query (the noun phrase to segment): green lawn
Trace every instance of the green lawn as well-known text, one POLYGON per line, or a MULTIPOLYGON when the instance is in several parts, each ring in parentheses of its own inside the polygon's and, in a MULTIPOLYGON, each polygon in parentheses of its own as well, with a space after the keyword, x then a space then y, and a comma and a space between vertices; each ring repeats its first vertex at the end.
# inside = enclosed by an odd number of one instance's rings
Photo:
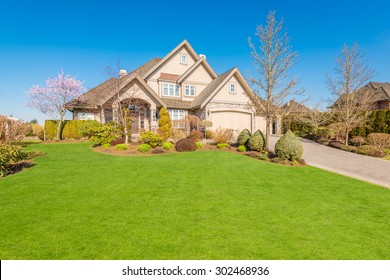
POLYGON ((202 151, 145 157, 125 157, 105 155, 93 152, 87 144, 37 144, 27 149, 45 151, 46 155, 35 159, 37 166, 0 180, 0 259, 350 259, 390 259, 390 190, 311 167, 286 167, 227 152, 202 151))

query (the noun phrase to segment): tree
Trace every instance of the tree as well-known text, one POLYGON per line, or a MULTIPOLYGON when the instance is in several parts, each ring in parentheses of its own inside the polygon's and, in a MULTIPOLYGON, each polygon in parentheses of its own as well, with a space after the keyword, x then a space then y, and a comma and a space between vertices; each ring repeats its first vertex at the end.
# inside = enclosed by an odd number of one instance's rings
POLYGON ((60 139, 61 126, 67 110, 67 106, 72 100, 72 105, 76 105, 76 103, 82 102, 81 93, 84 91, 83 82, 70 75, 66 74, 65 75, 62 69, 55 78, 47 78, 45 86, 34 85, 27 92, 29 100, 28 106, 37 110, 58 121, 58 126, 56 139, 60 139))
POLYGON ((158 129, 158 133, 163 139, 165 141, 171 136, 172 132, 172 124, 169 113, 165 107, 162 107, 159 112, 160 118, 158 122, 159 127, 158 129))
POLYGON ((270 11, 267 16, 267 22, 266 26, 257 26, 255 34, 259 40, 259 50, 257 50, 250 37, 248 40, 255 69, 257 73, 257 77, 250 75, 249 80, 255 87, 256 99, 255 97, 256 110, 265 118, 266 124, 266 131, 265 148, 269 151, 270 126, 272 122, 283 114, 285 110, 283 106, 287 97, 291 95, 298 95, 303 93, 303 89, 294 89, 299 81, 295 78, 290 78, 288 72, 299 60, 297 52, 293 51, 291 46, 289 37, 287 33, 283 31, 283 19, 279 23, 275 18, 275 11, 270 11))
POLYGON ((358 92, 358 89, 368 82, 375 74, 374 70, 368 67, 364 53, 355 42, 352 46, 344 45, 339 56, 336 60, 336 65, 334 69, 334 77, 327 77, 328 90, 338 98, 331 108, 338 122, 344 123, 345 131, 345 145, 348 145, 349 134, 352 129, 364 123, 366 117, 365 112, 369 109, 372 104, 370 99, 370 95, 362 92, 358 92))
POLYGON ((115 68, 109 65, 104 66, 102 72, 103 76, 107 79, 114 79, 112 86, 114 93, 111 99, 106 102, 106 104, 116 108, 116 114, 117 115, 113 116, 115 121, 119 124, 125 139, 126 145, 131 137, 131 128, 132 122, 136 119, 133 115, 139 106, 143 105, 142 101, 134 97, 140 88, 134 83, 127 91, 127 95, 125 99, 121 94, 121 90, 123 86, 123 79, 127 76, 127 72, 121 68, 121 63, 119 58, 117 60, 115 68))
POLYGON ((297 115, 298 119, 299 122, 310 126, 313 128, 313 132, 316 136, 318 131, 319 127, 329 124, 332 118, 332 114, 329 112, 325 112, 321 111, 321 108, 322 100, 321 100, 314 104, 312 108, 303 114, 297 115))

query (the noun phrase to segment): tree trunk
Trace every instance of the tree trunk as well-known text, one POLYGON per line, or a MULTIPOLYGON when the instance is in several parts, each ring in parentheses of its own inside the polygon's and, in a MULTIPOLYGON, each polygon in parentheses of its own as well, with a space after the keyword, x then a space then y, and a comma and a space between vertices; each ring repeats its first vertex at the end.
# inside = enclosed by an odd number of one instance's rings
POLYGON ((348 146, 349 138, 349 129, 347 126, 346 130, 345 141, 345 145, 348 146))
POLYGON ((270 131, 270 121, 268 120, 266 120, 266 129, 265 144, 265 149, 268 153, 269 149, 269 145, 270 131))
POLYGON ((61 126, 63 121, 62 120, 61 118, 58 122, 58 126, 57 131, 56 140, 62 140, 60 139, 61 137, 61 126))

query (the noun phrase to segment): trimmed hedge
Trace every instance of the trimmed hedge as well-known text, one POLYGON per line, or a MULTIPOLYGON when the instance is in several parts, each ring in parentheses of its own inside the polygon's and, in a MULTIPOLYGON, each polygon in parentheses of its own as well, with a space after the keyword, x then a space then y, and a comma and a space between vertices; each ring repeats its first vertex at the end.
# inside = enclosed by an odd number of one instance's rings
MULTIPOLYGON (((98 123, 97 121, 91 120, 63 120, 61 128, 60 139, 81 139, 83 136, 81 132, 81 128, 87 124, 91 124, 98 123)), ((45 120, 45 125, 44 127, 46 140, 51 140, 56 138, 57 131, 58 125, 58 121, 56 120, 45 120)))

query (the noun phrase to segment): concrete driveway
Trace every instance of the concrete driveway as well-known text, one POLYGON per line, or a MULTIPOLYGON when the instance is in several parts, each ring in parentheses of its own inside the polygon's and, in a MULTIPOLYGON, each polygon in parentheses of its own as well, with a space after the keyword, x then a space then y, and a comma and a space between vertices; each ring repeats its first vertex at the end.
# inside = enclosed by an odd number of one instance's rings
MULTIPOLYGON (((325 146, 306 139, 300 139, 303 145, 304 151, 303 158, 307 164, 313 166, 330 171, 358 179, 380 185, 385 187, 390 188, 390 161, 384 160, 343 151, 325 146)), ((276 142, 280 137, 272 135, 271 134, 270 143, 271 150, 273 150, 276 142)))

